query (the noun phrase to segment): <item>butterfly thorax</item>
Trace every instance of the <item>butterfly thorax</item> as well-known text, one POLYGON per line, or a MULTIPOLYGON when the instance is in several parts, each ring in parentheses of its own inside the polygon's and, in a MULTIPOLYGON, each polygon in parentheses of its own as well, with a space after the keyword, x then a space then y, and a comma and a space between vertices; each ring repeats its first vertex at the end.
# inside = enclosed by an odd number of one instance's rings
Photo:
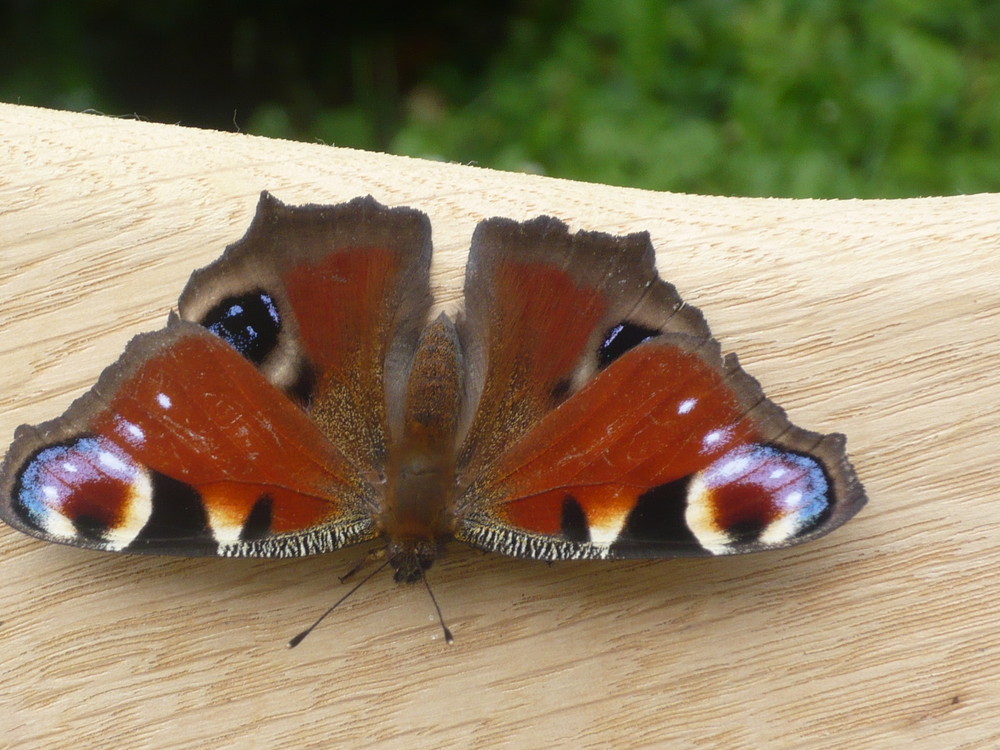
POLYGON ((450 511, 455 485, 454 449, 461 396, 457 337, 452 322, 443 315, 423 331, 407 376, 406 401, 401 423, 393 432, 397 437, 391 445, 382 527, 389 539, 388 554, 397 581, 410 582, 417 580, 436 558, 444 542, 452 536, 454 519, 450 511))

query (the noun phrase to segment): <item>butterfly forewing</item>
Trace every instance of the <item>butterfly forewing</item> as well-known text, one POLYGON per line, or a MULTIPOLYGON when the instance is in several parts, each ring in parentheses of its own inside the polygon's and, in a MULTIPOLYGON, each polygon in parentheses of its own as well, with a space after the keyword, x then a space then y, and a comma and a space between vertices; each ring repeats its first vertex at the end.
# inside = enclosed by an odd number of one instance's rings
POLYGON ((197 325, 179 322, 162 331, 135 338, 119 362, 107 370, 93 391, 76 402, 62 419, 34 428, 22 428, 5 464, 4 520, 45 539, 101 549, 182 554, 221 554, 264 539, 309 534, 345 541, 372 535, 370 516, 364 512, 365 483, 301 410, 263 378, 255 368, 222 340, 197 325))

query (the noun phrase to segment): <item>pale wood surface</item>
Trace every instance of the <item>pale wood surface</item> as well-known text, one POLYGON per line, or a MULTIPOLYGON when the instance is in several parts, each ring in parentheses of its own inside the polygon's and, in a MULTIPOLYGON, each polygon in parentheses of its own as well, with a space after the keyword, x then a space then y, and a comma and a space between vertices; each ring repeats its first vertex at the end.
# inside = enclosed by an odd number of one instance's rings
POLYGON ((261 188, 288 202, 334 202, 370 192, 383 202, 417 207, 431 215, 438 253, 436 278, 444 306, 456 304, 467 242, 477 220, 494 214, 522 218, 549 212, 576 226, 615 232, 648 229, 660 253, 660 271, 705 313, 716 335, 802 427, 843 432, 872 502, 862 515, 829 538, 793 550, 735 559, 555 565, 507 560, 456 547, 430 577, 458 642, 444 646, 424 591, 379 577, 294 652, 283 644, 343 591, 336 579, 358 552, 285 562, 135 558, 57 547, 0 529, 0 746, 22 748, 434 747, 985 748, 1000 744, 1000 512, 997 444, 1000 437, 1000 195, 897 201, 826 202, 695 197, 598 186, 332 148, 13 106, 0 106, 0 443, 20 424, 55 417, 115 359, 132 334, 160 326, 192 269, 210 261, 245 231, 261 188))

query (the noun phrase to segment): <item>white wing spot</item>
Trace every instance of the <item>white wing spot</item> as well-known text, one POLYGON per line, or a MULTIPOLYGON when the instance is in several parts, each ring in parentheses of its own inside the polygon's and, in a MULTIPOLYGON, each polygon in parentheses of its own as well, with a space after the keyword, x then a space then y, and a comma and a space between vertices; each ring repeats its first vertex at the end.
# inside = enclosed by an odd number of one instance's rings
POLYGON ((678 407, 677 413, 682 415, 690 413, 693 409, 697 403, 697 398, 688 398, 681 402, 678 407))
POLYGON ((721 430, 713 430, 706 434, 703 440, 703 446, 707 448, 720 442, 725 437, 725 431, 721 430))
POLYGON ((607 519, 602 523, 598 524, 592 523, 588 526, 592 543, 596 545, 605 546, 612 544, 620 534, 627 518, 627 514, 619 514, 607 519))
POLYGON ((803 498, 802 492, 796 490, 789 493, 782 498, 782 503, 786 509, 794 509, 801 505, 803 498))
POLYGON ((719 471, 726 477, 731 477, 745 473, 750 465, 750 457, 744 454, 728 460, 720 467, 719 471))
POLYGON ((158 403, 163 409, 167 409, 171 408, 172 404, 170 397, 166 394, 161 392, 156 397, 158 403))
POLYGON ((115 455, 107 451, 101 450, 98 455, 101 464, 111 469, 116 472, 125 473, 128 467, 115 455))

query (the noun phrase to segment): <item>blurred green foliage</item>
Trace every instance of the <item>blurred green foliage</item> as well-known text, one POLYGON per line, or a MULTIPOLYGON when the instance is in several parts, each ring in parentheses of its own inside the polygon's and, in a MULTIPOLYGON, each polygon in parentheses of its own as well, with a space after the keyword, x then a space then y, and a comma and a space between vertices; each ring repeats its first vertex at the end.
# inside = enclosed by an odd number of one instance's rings
POLYGON ((231 0, 203 4, 191 0, 142 5, 105 0, 4 1, 0 11, 0 99, 120 114, 131 112, 153 119, 252 132, 651 189, 720 194, 809 197, 898 197, 1000 190, 1000 5, 984 0, 686 0, 473 1, 440 0, 411 7, 376 0, 364 6, 231 0))

